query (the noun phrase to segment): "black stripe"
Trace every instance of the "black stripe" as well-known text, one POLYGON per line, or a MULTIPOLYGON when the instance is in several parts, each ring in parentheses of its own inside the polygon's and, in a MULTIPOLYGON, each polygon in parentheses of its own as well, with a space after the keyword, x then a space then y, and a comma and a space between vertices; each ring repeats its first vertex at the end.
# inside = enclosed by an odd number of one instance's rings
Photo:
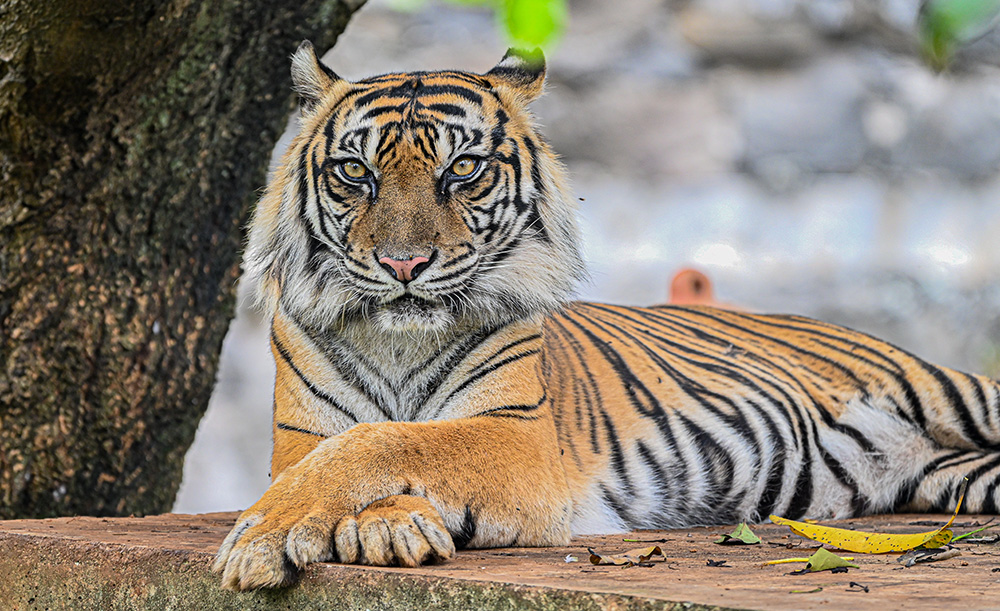
MULTIPOLYGON (((480 414, 475 414, 479 416, 501 418, 507 418, 530 421, 539 419, 539 416, 533 416, 520 413, 514 413, 502 411, 496 412, 487 411, 480 414)), ((504 409, 517 408, 522 406, 507 406, 499 409, 504 409)))
POLYGON ((952 454, 950 454, 936 466, 937 470, 953 469, 958 466, 971 462, 977 461, 981 459, 986 455, 984 452, 972 450, 957 450, 952 454))
POLYGON ((271 340, 282 359, 303 383, 312 395, 330 405, 350 418, 356 423, 360 421, 358 417, 338 403, 335 398, 314 385, 297 367, 293 362, 290 354, 278 337, 272 326, 271 335, 271 340))
POLYGON ((477 529, 476 520, 470 506, 466 504, 463 522, 457 531, 451 533, 456 549, 460 550, 465 548, 471 541, 475 537, 477 529))
POLYGON ((275 427, 281 430, 296 432, 311 435, 323 438, 327 438, 327 436, 313 431, 297 427, 281 422, 276 422, 275 427))
POLYGON ((978 510, 984 513, 993 514, 998 513, 998 506, 996 500, 996 493, 997 489, 1000 484, 1000 478, 994 476, 993 480, 984 492, 983 502, 981 506, 978 510))
POLYGON ((702 458, 699 464, 704 467, 710 477, 707 496, 713 504, 709 518, 716 521, 728 518, 732 511, 732 506, 742 500, 731 496, 734 492, 735 464, 732 458, 713 436, 712 432, 700 426, 683 414, 676 413, 675 417, 680 427, 685 431, 692 446, 702 458), (728 498, 723 504, 723 499, 728 498))
POLYGON ((426 158, 430 160, 434 160, 435 155, 431 151, 427 143, 423 137, 415 133, 414 133, 412 137, 414 142, 422 155, 426 158))
POLYGON ((653 476, 652 478, 657 486, 662 489, 669 488, 672 482, 666 475, 662 466, 656 459, 652 452, 649 448, 642 440, 638 440, 635 445, 637 452, 645 466, 652 472, 653 476))
POLYGON ((412 98, 414 90, 410 81, 405 81, 389 87, 382 87, 376 88, 369 92, 358 96, 353 102, 354 108, 359 108, 367 105, 377 100, 391 98, 399 98, 408 99, 412 98))
POLYGON ((486 358, 469 373, 474 373, 487 365, 497 357, 511 349, 528 342, 540 339, 542 335, 536 333, 521 338, 507 344, 496 350, 493 354, 486 358))
POLYGON ((537 403, 533 404, 516 404, 493 407, 478 413, 473 416, 485 416, 490 415, 515 417, 515 414, 504 414, 499 412, 510 411, 516 411, 525 412, 526 419, 537 419, 537 417, 527 417, 527 413, 537 411, 546 400, 544 393, 537 403))
POLYGON ((757 502, 755 510, 756 517, 763 518, 774 512, 774 508, 782 491, 787 457, 785 441, 770 415, 760 406, 753 401, 747 399, 747 404, 753 408, 764 421, 769 434, 765 444, 775 444, 777 448, 768 453, 769 465, 766 480, 757 502))
POLYGON ((629 471, 617 431, 607 412, 602 412, 602 418, 605 430, 605 440, 610 449, 610 464, 625 493, 629 496, 634 496, 635 492, 635 488, 629 476, 629 471))
MULTIPOLYGON (((471 203, 477 203, 481 201, 493 192, 498 183, 502 173, 500 165, 492 164, 486 169, 489 173, 489 178, 485 175, 480 177, 474 184, 482 187, 477 193, 464 193, 464 199, 471 203)), ((491 203, 498 198, 489 198, 491 203)))
MULTIPOLYGON (((306 334, 309 339, 326 353, 333 352, 335 356, 329 357, 346 366, 337 366, 338 373, 373 406, 378 409, 384 419, 390 421, 394 420, 390 414, 382 407, 382 402, 372 394, 371 386, 367 382, 365 375, 369 376, 385 386, 391 386, 386 377, 382 375, 378 367, 350 348, 346 343, 339 341, 336 334, 332 334, 325 330, 317 328, 303 320, 296 314, 290 314, 283 310, 282 314, 291 321, 306 334), (366 373, 360 373, 357 364, 361 363, 366 369, 366 373)), ((345 268, 348 272, 358 276, 349 268, 345 268)), ((346 259, 350 262, 355 263, 353 259, 346 259)))
POLYGON ((937 380, 955 413, 959 417, 962 433, 980 449, 992 449, 996 446, 985 439, 975 423, 970 410, 954 381, 942 370, 918 358, 914 357, 917 363, 937 380))
POLYGON ((373 119, 385 114, 402 114, 403 110, 404 110, 402 105, 389 105, 387 106, 380 106, 370 109, 362 115, 361 120, 373 119))
POLYGON ((539 212, 537 202, 539 198, 533 198, 528 214, 525 218, 524 226, 521 231, 523 233, 530 230, 531 235, 526 237, 536 238, 545 243, 551 244, 552 240, 539 212))
POLYGON ((423 84, 418 91, 419 97, 449 94, 455 95, 467 100, 477 106, 482 104, 483 100, 482 96, 469 88, 456 85, 438 84, 431 85, 423 84))
MULTIPOLYGON (((575 361, 582 376, 570 370, 567 375, 574 387, 572 398, 567 397, 567 402, 575 398, 578 402, 582 398, 586 411, 591 449, 594 454, 598 454, 600 450, 597 436, 596 419, 597 408, 594 401, 600 401, 600 390, 589 368, 581 365, 587 361, 579 342, 557 318, 553 317, 548 320, 553 327, 543 332, 545 338, 542 362, 547 371, 550 362, 564 363, 568 366, 575 361), (557 350, 564 356, 559 359, 553 358, 549 359, 543 357, 557 350), (552 341, 556 336, 556 331, 561 341, 552 341)), ((583 428, 583 412, 577 410, 577 428, 583 428)), ((547 381, 551 374, 545 376, 547 381)))
POLYGON ((460 263, 466 259, 475 255, 476 251, 472 244, 469 242, 464 242, 458 245, 466 249, 466 251, 462 254, 457 256, 446 261, 441 264, 441 269, 447 269, 460 263))
POLYGON ((451 116, 464 118, 467 113, 463 108, 455 104, 443 103, 436 103, 423 106, 428 110, 451 116))
POLYGON ((958 372, 958 375, 963 376, 966 381, 972 386, 975 396, 979 412, 988 414, 989 410, 989 402, 985 394, 984 387, 980 379, 975 376, 962 372, 958 372))
POLYGON ((531 163, 530 172, 531 175, 536 197, 544 197, 544 187, 541 176, 540 164, 537 159, 537 146, 530 136, 526 136, 523 141, 527 149, 531 163))
MULTIPOLYGON (((434 395, 445 381, 453 374, 455 369, 462 360, 477 347, 506 326, 499 327, 490 327, 482 328, 453 342, 446 347, 450 350, 444 360, 436 369, 435 376, 427 380, 424 386, 423 397, 430 397, 434 395)), ((412 378, 416 371, 429 366, 435 360, 444 353, 444 349, 417 367, 408 371, 406 378, 412 378)), ((433 416, 427 418, 433 419, 439 416, 447 405, 445 400, 433 416)))
POLYGON ((629 523, 629 509, 627 504, 623 502, 615 495, 611 491, 603 482, 599 485, 604 502, 614 510, 615 514, 628 523, 629 523))
POLYGON ((798 519, 804 516, 808 509, 812 499, 813 485, 813 477, 811 472, 812 464, 812 455, 808 448, 803 448, 803 452, 804 464, 799 467, 800 471, 795 483, 795 492, 784 512, 784 517, 791 519, 798 519))
POLYGON ((496 124, 491 131, 491 143, 494 150, 498 149, 507 136, 505 128, 506 125, 509 121, 509 117, 505 111, 499 108, 498 108, 494 114, 496 124))
POLYGON ((523 352, 504 359, 480 370, 466 378, 457 388, 450 392, 444 401, 445 404, 470 385, 489 374, 504 366, 529 356, 535 355, 540 353, 540 348, 523 352))
MULTIPOLYGON (((969 484, 970 486, 976 483, 979 478, 990 471, 1000 466, 1000 454, 993 454, 990 460, 980 465, 966 475, 969 480, 969 484)), ((988 453, 987 456, 991 456, 988 453)))
MULTIPOLYGON (((455 278, 467 275, 472 266, 471 264, 457 269, 451 272, 434 278, 430 282, 438 290, 443 290, 447 287, 441 285, 455 278)), ((459 282, 454 285, 460 287, 459 293, 463 292, 469 287, 463 282, 459 282)), ((468 256, 463 256, 462 258, 468 258, 468 256)), ((442 270, 446 268, 442 265, 442 270)))
POLYGON ((920 485, 928 475, 942 468, 943 464, 959 456, 965 455, 967 451, 957 450, 956 451, 941 455, 924 465, 920 474, 910 478, 901 484, 894 499, 892 505, 888 508, 891 512, 900 509, 912 501, 920 485))
MULTIPOLYGON (((821 445, 819 447, 820 457, 823 461, 828 469, 839 482, 851 491, 851 516, 857 516, 862 515, 872 510, 868 506, 868 499, 861 494, 857 481, 842 464, 842 463, 829 453, 825 447, 821 445)), ((813 425, 814 429, 816 425, 814 421, 813 425)))
POLYGON ((394 123, 385 126, 381 132, 381 136, 376 148, 375 163, 378 166, 384 166, 386 157, 392 154, 396 149, 397 144, 399 140, 399 131, 398 124, 394 123))

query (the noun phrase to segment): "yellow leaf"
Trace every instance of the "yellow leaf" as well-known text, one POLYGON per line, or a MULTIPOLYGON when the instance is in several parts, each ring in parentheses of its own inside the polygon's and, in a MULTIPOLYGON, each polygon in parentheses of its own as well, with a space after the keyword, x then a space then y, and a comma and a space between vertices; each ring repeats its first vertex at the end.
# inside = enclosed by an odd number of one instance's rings
POLYGON ((932 548, 940 547, 951 541, 953 534, 948 528, 955 519, 961 506, 967 484, 967 480, 962 483, 956 508, 950 520, 938 530, 913 534, 893 534, 856 531, 806 523, 787 519, 774 515, 769 516, 772 522, 789 526, 793 532, 810 539, 831 545, 844 550, 862 553, 883 553, 905 551, 919 547, 932 548))

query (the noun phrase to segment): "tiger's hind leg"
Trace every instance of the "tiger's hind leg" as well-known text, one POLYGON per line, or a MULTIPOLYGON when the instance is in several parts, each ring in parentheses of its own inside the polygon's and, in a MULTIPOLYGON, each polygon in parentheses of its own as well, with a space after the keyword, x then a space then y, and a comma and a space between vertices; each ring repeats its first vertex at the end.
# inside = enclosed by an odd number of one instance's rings
POLYGON ((962 508, 965 513, 997 513, 1000 506, 1000 451, 957 450, 948 449, 937 452, 935 457, 925 465, 923 475, 910 481, 900 489, 897 508, 902 511, 929 512, 952 512, 958 500, 958 494, 963 480, 967 477, 969 482, 962 508))
POLYGON ((934 435, 895 409, 883 398, 865 397, 849 402, 835 421, 819 430, 819 440, 825 462, 830 468, 832 485, 823 487, 822 507, 834 515, 843 516, 894 511, 949 512, 954 509, 962 481, 967 476, 970 481, 962 511, 993 513, 1000 507, 1000 450, 988 445, 977 448, 967 441, 959 440, 965 447, 948 447, 955 440, 943 434, 934 435))
POLYGON ((1000 506, 1000 395, 1000 382, 982 376, 970 375, 920 362, 922 368, 929 376, 914 379, 924 383, 913 387, 918 391, 917 400, 909 403, 899 402, 905 412, 915 417, 927 440, 934 445, 934 450, 912 459, 921 466, 923 471, 901 488, 895 508, 902 510, 951 512, 956 504, 962 482, 967 476, 969 483, 961 510, 970 513, 997 513, 1000 506))

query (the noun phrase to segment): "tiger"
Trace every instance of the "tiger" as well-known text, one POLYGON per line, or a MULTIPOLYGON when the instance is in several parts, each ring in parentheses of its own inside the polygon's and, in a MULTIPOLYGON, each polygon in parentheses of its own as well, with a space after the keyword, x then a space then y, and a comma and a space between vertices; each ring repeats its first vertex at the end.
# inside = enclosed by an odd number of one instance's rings
POLYGON ((546 64, 540 52, 512 49, 485 74, 451 70, 387 74, 350 82, 322 64, 307 41, 292 56, 292 82, 300 100, 300 128, 252 214, 243 269, 270 321, 270 347, 277 367, 273 408, 272 482, 259 501, 241 514, 219 548, 213 567, 227 589, 243 590, 291 585, 307 564, 326 561, 410 567, 447 560, 462 548, 566 545, 574 535, 762 520, 772 512, 790 518, 843 518, 893 510, 934 511, 951 507, 961 479, 969 478, 965 511, 995 513, 1000 493, 1000 382, 936 366, 870 335, 799 316, 748 313, 697 305, 624 306, 572 301, 575 289, 586 277, 575 206, 564 167, 540 133, 529 106, 543 91, 546 64))

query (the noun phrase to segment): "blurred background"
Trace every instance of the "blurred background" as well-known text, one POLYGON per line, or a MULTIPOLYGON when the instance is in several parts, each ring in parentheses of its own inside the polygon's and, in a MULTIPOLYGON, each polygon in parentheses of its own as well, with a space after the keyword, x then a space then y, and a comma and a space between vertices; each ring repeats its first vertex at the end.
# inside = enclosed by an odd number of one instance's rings
MULTIPOLYGON (((682 267, 695 267, 710 276, 719 300, 756 311, 804 314, 876 334, 939 364, 1000 376, 1000 37, 995 30, 966 44, 944 74, 933 72, 916 52, 917 0, 570 0, 567 29, 548 57, 548 93, 533 106, 546 135, 569 167, 580 208, 592 281, 580 288, 581 299, 640 305, 666 302, 669 278, 682 267)), ((175 512, 199 512, 244 509, 268 486, 273 369, 264 321, 243 305, 226 340, 215 394, 189 453, 175 512)), ((485 72, 499 61, 508 46, 490 9, 423 2, 403 11, 401 1, 368 0, 324 61, 349 80, 392 71, 454 68, 485 72)))

